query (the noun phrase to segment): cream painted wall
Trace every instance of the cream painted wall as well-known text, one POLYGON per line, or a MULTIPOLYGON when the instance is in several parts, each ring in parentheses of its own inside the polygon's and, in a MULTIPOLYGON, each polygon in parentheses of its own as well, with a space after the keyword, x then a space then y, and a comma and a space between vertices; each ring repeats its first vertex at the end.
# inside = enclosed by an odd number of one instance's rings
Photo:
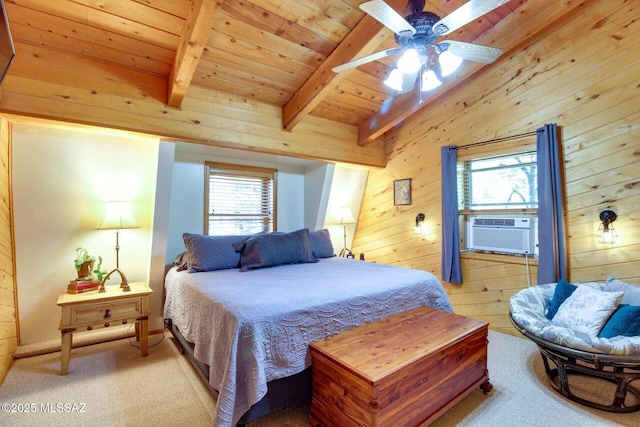
POLYGON ((151 314, 149 324, 150 331, 156 331, 164 329, 163 302, 163 292, 165 273, 168 231, 171 197, 173 169, 175 152, 175 143, 160 141, 158 155, 158 162, 155 185, 155 198, 151 244, 151 255, 149 282, 151 288, 158 291, 153 293, 150 298, 151 314))
MULTIPOLYGON (((322 187, 308 192, 305 186, 306 174, 306 167, 287 164, 283 163, 283 159, 275 159, 277 162, 259 161, 259 157, 254 157, 250 160, 208 153, 204 150, 196 153, 190 152, 176 152, 173 170, 173 175, 167 249, 167 261, 171 262, 178 254, 185 250, 182 236, 184 232, 199 234, 203 233, 204 227, 204 187, 205 183, 204 166, 205 161, 237 164, 278 169, 277 192, 277 231, 294 231, 305 227, 314 228, 305 223, 305 200, 314 196, 312 192, 321 192, 322 187)), ((313 162, 312 167, 316 166, 320 162, 313 162)))
MULTIPOLYGON (((368 175, 368 169, 364 168, 339 164, 335 168, 332 179, 331 188, 327 205, 324 225, 329 231, 336 255, 345 247, 345 230, 346 232, 346 247, 351 250, 357 224, 337 225, 338 217, 340 209, 346 207, 350 208, 353 216, 357 222, 358 219, 368 175)), ((359 254, 354 254, 357 259, 359 254)))
MULTIPOLYGON (((100 223, 107 200, 130 199, 133 216, 141 228, 122 231, 120 235, 120 266, 130 281, 149 281, 153 218, 159 144, 158 139, 138 137, 107 130, 83 131, 15 123, 13 130, 12 162, 16 271, 21 346, 59 338, 58 324, 60 310, 56 303, 59 293, 66 290, 67 282, 75 278, 74 260, 76 247, 81 246, 88 248, 92 254, 102 256, 104 269, 110 270, 115 267, 115 233, 111 231, 100 231, 93 229, 100 223)), ((160 297, 150 310, 160 315, 160 297)), ((109 284, 119 284, 119 277, 114 277, 109 284)), ((161 294, 161 288, 154 291, 161 294)))
POLYGON ((315 169, 308 171, 305 176, 305 198, 304 202, 305 210, 305 225, 311 230, 315 230, 324 228, 327 207, 336 164, 329 163, 315 169))

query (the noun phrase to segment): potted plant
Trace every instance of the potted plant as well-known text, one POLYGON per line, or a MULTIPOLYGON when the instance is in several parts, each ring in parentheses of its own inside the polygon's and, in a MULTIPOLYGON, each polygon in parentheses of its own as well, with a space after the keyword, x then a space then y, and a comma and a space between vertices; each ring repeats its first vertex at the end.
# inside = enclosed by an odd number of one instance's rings
POLYGON ((95 258, 94 256, 90 255, 87 249, 80 247, 79 246, 76 250, 75 268, 78 276, 75 280, 88 280, 92 278, 94 270, 95 258))
POLYGON ((101 285, 104 285, 103 280, 107 273, 107 271, 102 269, 101 270, 102 260, 101 256, 98 256, 98 262, 94 270, 93 271, 97 277, 97 278, 101 285))

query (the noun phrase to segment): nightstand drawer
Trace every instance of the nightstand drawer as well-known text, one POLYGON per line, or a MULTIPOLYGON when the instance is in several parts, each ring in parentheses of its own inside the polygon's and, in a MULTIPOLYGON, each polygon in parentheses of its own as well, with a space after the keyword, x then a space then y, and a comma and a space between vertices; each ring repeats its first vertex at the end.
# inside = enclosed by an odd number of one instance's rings
POLYGON ((92 324, 106 322, 111 322, 131 318, 135 318, 142 314, 142 309, 143 305, 142 298, 128 299, 120 301, 115 301, 107 303, 100 303, 92 305, 86 305, 75 307, 71 307, 70 314, 70 326, 75 326, 92 324))

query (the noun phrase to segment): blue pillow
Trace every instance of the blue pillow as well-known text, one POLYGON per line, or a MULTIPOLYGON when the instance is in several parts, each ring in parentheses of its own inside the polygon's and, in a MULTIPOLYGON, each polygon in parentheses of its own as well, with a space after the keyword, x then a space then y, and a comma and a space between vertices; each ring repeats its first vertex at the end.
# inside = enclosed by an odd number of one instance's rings
POLYGON ((240 253, 240 259, 241 271, 246 271, 260 268, 276 266, 285 264, 306 263, 317 262, 318 260, 314 257, 309 244, 309 229, 302 229, 294 232, 281 234, 275 234, 275 233, 256 235, 234 245, 236 251, 240 253))
POLYGON ((234 268, 239 268, 240 256, 235 250, 233 244, 241 242, 251 237, 246 235, 214 236, 207 236, 187 233, 183 233, 183 238, 187 252, 187 268, 188 272, 192 273, 234 268))
POLYGON ((566 282, 564 279, 560 279, 557 284, 555 288, 554 294, 549 304, 547 312, 545 316, 550 320, 554 317, 558 310, 560 306, 577 288, 577 286, 566 282))
POLYGON ((327 258, 336 256, 334 250, 330 237, 329 231, 326 229, 321 229, 323 230, 311 231, 309 233, 309 242, 314 258, 327 258))
POLYGON ((610 338, 621 335, 629 337, 632 336, 640 336, 640 306, 634 306, 625 304, 621 304, 605 324, 598 336, 601 338, 610 338))

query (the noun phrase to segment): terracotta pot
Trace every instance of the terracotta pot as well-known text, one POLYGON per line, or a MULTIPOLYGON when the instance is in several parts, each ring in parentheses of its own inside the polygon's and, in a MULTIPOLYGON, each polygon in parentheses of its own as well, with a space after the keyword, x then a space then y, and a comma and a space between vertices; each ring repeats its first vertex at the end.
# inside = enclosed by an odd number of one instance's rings
POLYGON ((78 270, 78 278, 75 280, 86 280, 92 277, 92 273, 94 268, 94 261, 85 261, 85 262, 81 264, 79 269, 78 270))

